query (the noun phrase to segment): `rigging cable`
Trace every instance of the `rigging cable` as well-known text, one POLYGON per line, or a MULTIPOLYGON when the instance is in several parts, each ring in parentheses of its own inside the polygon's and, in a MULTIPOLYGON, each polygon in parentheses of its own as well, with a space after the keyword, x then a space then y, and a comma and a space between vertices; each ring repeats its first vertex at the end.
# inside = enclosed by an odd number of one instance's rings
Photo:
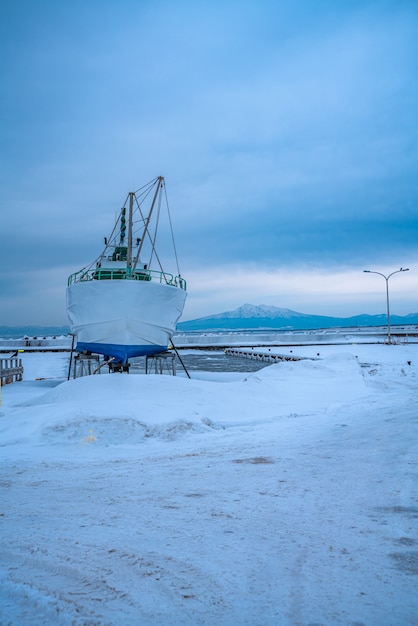
POLYGON ((154 233, 153 237, 152 239, 150 234, 149 236, 151 244, 151 254, 149 262, 149 266, 151 266, 152 260, 154 253, 160 265, 160 268, 163 273, 163 269, 157 255, 155 246, 158 229, 160 217, 161 209, 161 194, 159 194, 158 198, 157 217, 156 217, 154 233))
POLYGON ((166 202, 168 217, 170 226, 170 230, 171 234, 175 257, 177 268, 177 272, 179 276, 181 275, 178 260, 177 252, 175 243, 173 230, 172 225, 171 216, 168 201, 167 193, 165 183, 164 184, 164 190, 166 202))
MULTIPOLYGON (((145 233, 150 243, 151 247, 151 254, 150 261, 148 265, 150 265, 154 254, 158 264, 158 265, 166 283, 169 284, 169 282, 162 266, 162 264, 155 248, 155 237, 153 241, 150 233, 148 228, 145 233)), ((134 198, 137 205, 137 209, 139 212, 144 223, 146 221, 142 213, 141 207, 138 199, 135 194, 134 198)), ((158 200, 159 204, 158 205, 158 216, 160 212, 161 200, 161 194, 157 194, 159 195, 158 200)), ((134 264, 134 269, 139 259, 138 252, 134 264)), ((155 180, 159 180, 157 181, 160 182, 159 178, 155 180)))

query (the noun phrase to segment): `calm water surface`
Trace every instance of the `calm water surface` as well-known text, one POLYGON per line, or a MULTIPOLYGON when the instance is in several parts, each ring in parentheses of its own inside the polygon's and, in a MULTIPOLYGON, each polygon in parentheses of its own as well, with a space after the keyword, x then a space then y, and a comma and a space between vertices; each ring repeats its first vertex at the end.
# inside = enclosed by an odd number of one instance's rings
MULTIPOLYGON (((226 355, 223 351, 188 351, 184 354, 179 350, 181 360, 184 364, 188 372, 198 371, 221 372, 248 372, 257 371, 269 365, 268 363, 226 355)), ((145 373, 145 357, 138 357, 131 360, 131 373, 145 373)), ((175 368, 178 373, 184 371, 182 365, 177 357, 175 359, 175 368)))

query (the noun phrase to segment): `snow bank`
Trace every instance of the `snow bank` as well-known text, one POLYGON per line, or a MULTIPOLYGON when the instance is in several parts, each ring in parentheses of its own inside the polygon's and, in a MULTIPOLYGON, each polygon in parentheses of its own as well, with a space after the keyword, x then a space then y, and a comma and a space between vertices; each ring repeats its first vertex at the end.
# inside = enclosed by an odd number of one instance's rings
POLYGON ((57 378, 65 369, 64 357, 27 355, 27 381, 5 386, 0 411, 1 478, 0 485, 0 599, 2 623, 30 626, 41 624, 115 626, 216 625, 270 626, 378 624, 384 626, 415 624, 418 611, 418 493, 417 346, 361 346, 320 347, 320 360, 279 363, 235 379, 200 372, 196 378, 135 375, 103 375, 69 381, 57 378))
POLYGON ((26 442, 32 445, 93 443, 106 446, 124 443, 136 444, 157 437, 171 440, 191 433, 279 420, 294 412, 311 413, 315 418, 344 402, 355 402, 371 394, 364 381, 364 374, 357 360, 350 354, 342 354, 319 361, 306 361, 276 364, 265 368, 254 374, 245 375, 241 381, 219 383, 171 376, 102 374, 63 382, 39 397, 24 402, 3 427, 0 433, 3 446, 26 442), (344 386, 337 384, 344 374, 344 386))

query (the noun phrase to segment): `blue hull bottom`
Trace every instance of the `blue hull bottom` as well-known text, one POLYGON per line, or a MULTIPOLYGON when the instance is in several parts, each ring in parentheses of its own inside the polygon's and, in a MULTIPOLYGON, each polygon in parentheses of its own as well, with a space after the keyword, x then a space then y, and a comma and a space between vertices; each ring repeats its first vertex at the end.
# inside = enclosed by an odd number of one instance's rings
POLYGON ((125 345, 111 344, 93 343, 77 342, 76 350, 80 352, 87 351, 93 353, 101 354, 108 357, 114 357, 115 361, 125 364, 127 363, 129 359, 138 356, 144 356, 156 354, 167 350, 167 346, 161 345, 125 345))

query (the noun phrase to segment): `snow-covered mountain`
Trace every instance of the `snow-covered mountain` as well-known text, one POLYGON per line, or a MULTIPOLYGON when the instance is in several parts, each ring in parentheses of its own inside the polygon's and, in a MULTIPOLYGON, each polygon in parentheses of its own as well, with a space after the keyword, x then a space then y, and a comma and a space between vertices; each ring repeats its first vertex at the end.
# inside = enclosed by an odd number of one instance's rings
MULTIPOLYGON (((289 309, 263 305, 253 305, 247 303, 237 309, 180 323, 176 326, 178 331, 190 331, 256 329, 306 330, 323 328, 363 326, 381 326, 387 324, 387 318, 385 314, 377 315, 368 315, 364 314, 347 318, 341 318, 300 313, 289 309)), ((413 325, 418 324, 418 313, 413 313, 406 316, 391 315, 391 325, 413 325)))
POLYGON ((285 308, 281 308, 273 306, 259 305, 246 304, 234 310, 201 318, 201 320, 210 319, 237 319, 260 318, 269 318, 274 319, 278 318, 285 319, 289 319, 295 317, 308 317, 310 316, 285 308))

